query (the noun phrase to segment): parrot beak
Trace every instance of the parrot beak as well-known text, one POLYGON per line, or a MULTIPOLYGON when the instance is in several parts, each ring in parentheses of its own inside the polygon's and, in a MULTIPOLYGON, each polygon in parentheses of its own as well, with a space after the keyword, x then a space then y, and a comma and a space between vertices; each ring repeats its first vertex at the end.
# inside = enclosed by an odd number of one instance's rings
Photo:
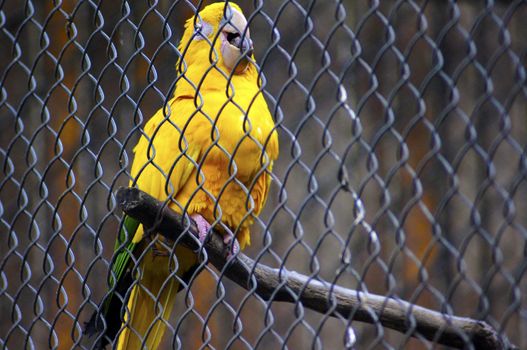
POLYGON ((221 47, 221 53, 225 66, 236 74, 242 74, 247 68, 253 53, 254 48, 253 43, 250 37, 250 33, 247 27, 247 21, 243 15, 238 11, 228 6, 225 12, 225 16, 220 25, 221 35, 220 33, 221 47))
POLYGON ((247 36, 241 40, 241 44, 239 45, 239 49, 242 55, 244 55, 247 57, 251 57, 253 54, 254 48, 252 40, 247 36))

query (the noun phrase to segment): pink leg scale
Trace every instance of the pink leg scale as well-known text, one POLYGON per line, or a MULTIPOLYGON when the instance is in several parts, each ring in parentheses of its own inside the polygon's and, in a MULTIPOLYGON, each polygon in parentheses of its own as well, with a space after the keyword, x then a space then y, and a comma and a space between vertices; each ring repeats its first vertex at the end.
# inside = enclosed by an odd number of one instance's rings
POLYGON ((203 244, 211 227, 211 226, 203 216, 199 214, 195 213, 195 214, 190 215, 191 217, 195 222, 198 229, 198 235, 199 241, 203 244))

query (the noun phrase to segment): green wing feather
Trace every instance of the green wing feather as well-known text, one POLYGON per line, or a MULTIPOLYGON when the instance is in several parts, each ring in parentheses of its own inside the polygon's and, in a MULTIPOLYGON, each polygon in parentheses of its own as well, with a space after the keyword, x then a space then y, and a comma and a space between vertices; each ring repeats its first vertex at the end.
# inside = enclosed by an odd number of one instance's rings
MULTIPOLYGON (((115 288, 122 277, 124 272, 126 269, 137 243, 131 242, 140 223, 139 221, 129 216, 125 216, 123 226, 116 240, 114 250, 114 254, 118 254, 117 255, 113 264, 109 282, 111 288, 115 288)), ((105 303, 104 312, 106 313, 113 295, 113 291, 105 303)))
POLYGON ((98 349, 103 349, 109 342, 109 338, 114 340, 121 326, 121 315, 123 303, 127 303, 123 298, 132 283, 132 276, 128 269, 128 266, 136 245, 132 240, 139 226, 140 222, 130 217, 125 215, 123 226, 116 240, 114 252, 116 256, 112 266, 112 272, 109 279, 109 283, 112 291, 106 296, 102 306, 98 311, 95 311, 89 321, 85 323, 85 333, 90 336, 98 333, 104 330, 104 336, 101 336, 94 347, 98 349), (116 298, 116 293, 121 296, 116 298))
POLYGON ((112 274, 110 277, 110 286, 114 285, 113 277, 118 281, 126 267, 136 245, 137 244, 132 242, 133 237, 140 223, 139 221, 129 216, 125 216, 123 227, 121 230, 117 239, 116 240, 114 250, 114 254, 117 253, 117 256, 114 263, 112 267, 112 274), (126 244, 123 248, 123 246, 126 242, 126 244))

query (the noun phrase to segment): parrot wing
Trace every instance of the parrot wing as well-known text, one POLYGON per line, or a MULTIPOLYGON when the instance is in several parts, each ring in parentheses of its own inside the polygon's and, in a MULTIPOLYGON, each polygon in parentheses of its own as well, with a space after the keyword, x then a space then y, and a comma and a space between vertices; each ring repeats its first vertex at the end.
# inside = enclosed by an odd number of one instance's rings
MULTIPOLYGON (((134 149, 135 156, 131 171, 132 179, 130 185, 135 186, 160 200, 175 197, 177 193, 188 180, 196 166, 196 160, 200 157, 201 149, 181 135, 181 130, 173 124, 167 116, 166 110, 161 109, 153 116, 145 126, 143 135, 134 149)), ((134 279, 132 275, 133 259, 138 243, 143 239, 144 230, 140 222, 130 216, 125 216, 122 227, 116 240, 114 250, 114 259, 109 280, 110 291, 105 298, 101 309, 102 315, 96 312, 86 324, 86 334, 91 335, 104 331, 104 336, 100 338, 99 345, 102 349, 108 343, 110 339, 114 339, 121 327, 123 304, 126 300, 126 296, 134 279)))

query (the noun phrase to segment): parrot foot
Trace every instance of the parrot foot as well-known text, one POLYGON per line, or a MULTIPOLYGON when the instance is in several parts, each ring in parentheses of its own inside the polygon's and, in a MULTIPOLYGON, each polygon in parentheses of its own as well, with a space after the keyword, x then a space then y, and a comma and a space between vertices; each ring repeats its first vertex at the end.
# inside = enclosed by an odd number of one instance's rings
POLYGON ((240 246, 238 241, 235 236, 235 235, 230 232, 228 232, 223 238, 223 242, 229 247, 229 251, 227 255, 227 259, 229 259, 234 256, 237 255, 240 250, 240 246))
POLYGON ((211 228, 211 226, 208 222, 202 215, 198 214, 191 214, 190 216, 194 221, 195 222, 198 229, 198 236, 199 240, 202 244, 204 243, 211 228))
MULTIPOLYGON (((196 213, 189 216, 194 220, 198 229, 198 237, 201 244, 204 244, 207 237, 208 233, 211 229, 211 226, 207 220, 201 215, 196 213)), ((229 251, 227 255, 227 259, 228 259, 236 255, 240 251, 240 247, 239 243, 233 234, 229 230, 223 237, 223 243, 229 247, 229 251)))

